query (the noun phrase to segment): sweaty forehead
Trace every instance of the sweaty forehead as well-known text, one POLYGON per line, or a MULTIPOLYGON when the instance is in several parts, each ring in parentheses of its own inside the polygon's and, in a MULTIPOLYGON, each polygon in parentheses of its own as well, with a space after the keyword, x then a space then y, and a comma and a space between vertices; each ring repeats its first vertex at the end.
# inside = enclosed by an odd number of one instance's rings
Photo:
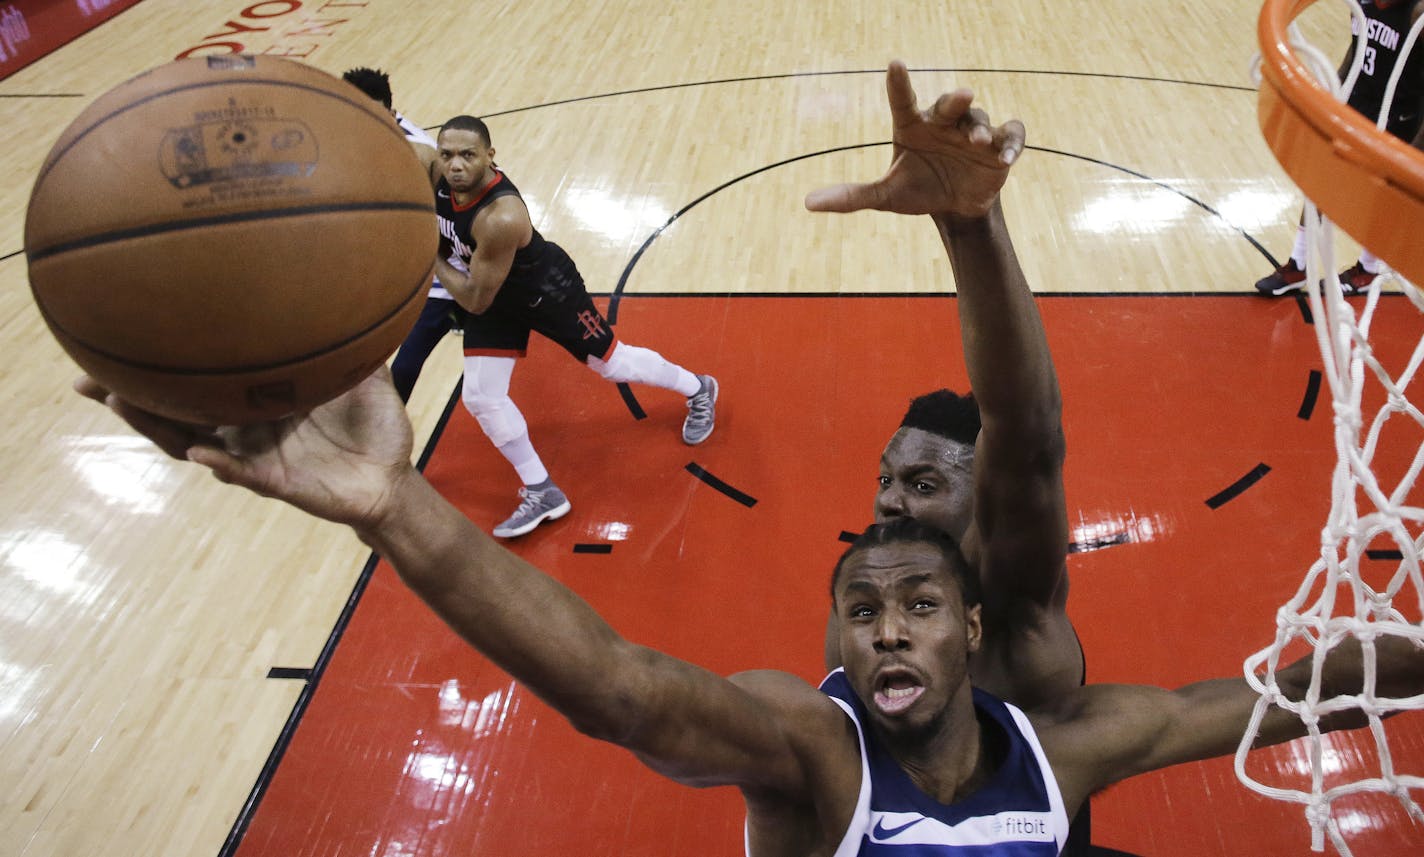
POLYGON ((913 428, 900 428, 891 438, 882 455, 882 462, 892 469, 931 468, 947 473, 972 471, 973 447, 921 429, 913 428))

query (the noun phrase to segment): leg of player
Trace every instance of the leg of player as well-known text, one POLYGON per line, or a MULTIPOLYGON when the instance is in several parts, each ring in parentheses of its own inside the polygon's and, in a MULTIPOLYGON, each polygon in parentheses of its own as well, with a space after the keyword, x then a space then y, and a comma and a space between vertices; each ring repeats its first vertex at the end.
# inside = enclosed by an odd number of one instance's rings
POLYGON ((1348 295, 1365 294, 1381 272, 1381 260, 1367 249, 1362 248, 1360 255, 1355 264, 1341 272, 1339 276, 1340 284, 1343 292, 1348 295))
POLYGON ((684 422, 682 435, 684 442, 690 445, 700 444, 709 437, 715 426, 715 406, 718 395, 718 383, 712 375, 695 375, 682 367, 668 361, 655 351, 617 341, 604 359, 592 356, 587 357, 587 364, 602 377, 616 383, 639 383, 676 391, 687 398, 688 414, 684 422))
POLYGON ((485 434, 511 464, 524 484, 519 490, 521 501, 512 515, 492 530, 495 537, 512 538, 526 534, 546 520, 555 520, 570 512, 571 505, 563 493, 553 482, 533 446, 523 416, 508 394, 515 361, 514 357, 472 356, 465 357, 465 371, 462 398, 467 408, 479 423, 485 434))
POLYGON ((1302 222, 1299 226, 1289 259, 1269 275, 1257 281, 1255 287, 1260 294, 1271 296, 1278 296, 1305 289, 1305 266, 1307 247, 1305 227, 1302 222))
POLYGON ((427 299, 420 316, 398 350, 391 364, 391 370, 394 382, 402 401, 408 401, 424 364, 441 339, 451 328, 451 312, 457 304, 452 300, 433 297, 427 299))

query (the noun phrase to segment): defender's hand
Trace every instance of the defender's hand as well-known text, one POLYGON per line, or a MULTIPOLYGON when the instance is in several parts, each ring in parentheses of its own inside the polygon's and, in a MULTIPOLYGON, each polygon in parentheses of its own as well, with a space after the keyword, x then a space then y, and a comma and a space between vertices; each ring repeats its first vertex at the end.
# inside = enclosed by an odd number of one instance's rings
POLYGON ((974 93, 963 88, 941 95, 927 111, 919 111, 906 67, 897 60, 888 68, 886 86, 894 129, 892 163, 885 175, 875 182, 844 184, 815 190, 805 198, 807 208, 814 211, 846 212, 871 209, 907 214, 939 214, 969 217, 983 217, 992 207, 1012 165, 1024 148, 1025 127, 1016 119, 994 127, 983 110, 972 106, 974 93))

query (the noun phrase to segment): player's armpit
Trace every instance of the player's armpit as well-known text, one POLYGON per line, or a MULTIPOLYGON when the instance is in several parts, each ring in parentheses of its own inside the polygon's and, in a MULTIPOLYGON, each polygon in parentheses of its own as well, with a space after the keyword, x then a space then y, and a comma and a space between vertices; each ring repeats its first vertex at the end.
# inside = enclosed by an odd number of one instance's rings
POLYGON ((815 785, 813 770, 822 767, 827 753, 855 751, 854 738, 846 742, 844 733, 849 721, 831 699, 792 675, 770 671, 744 672, 729 679, 644 648, 638 716, 619 736, 603 736, 633 751, 650 768, 683 784, 698 787, 734 785, 748 792, 786 799, 803 799, 815 785))

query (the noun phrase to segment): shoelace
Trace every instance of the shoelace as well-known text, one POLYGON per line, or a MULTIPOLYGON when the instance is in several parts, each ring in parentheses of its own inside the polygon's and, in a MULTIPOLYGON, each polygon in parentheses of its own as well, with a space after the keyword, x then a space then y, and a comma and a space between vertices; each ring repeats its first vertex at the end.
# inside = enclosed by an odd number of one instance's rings
POLYGON ((536 492, 521 488, 519 493, 523 499, 514 514, 513 518, 519 518, 535 510, 542 501, 545 492, 536 492))
POLYGON ((689 407, 690 414, 694 421, 706 420, 710 416, 713 405, 710 390, 705 393, 697 394, 693 399, 689 407))

